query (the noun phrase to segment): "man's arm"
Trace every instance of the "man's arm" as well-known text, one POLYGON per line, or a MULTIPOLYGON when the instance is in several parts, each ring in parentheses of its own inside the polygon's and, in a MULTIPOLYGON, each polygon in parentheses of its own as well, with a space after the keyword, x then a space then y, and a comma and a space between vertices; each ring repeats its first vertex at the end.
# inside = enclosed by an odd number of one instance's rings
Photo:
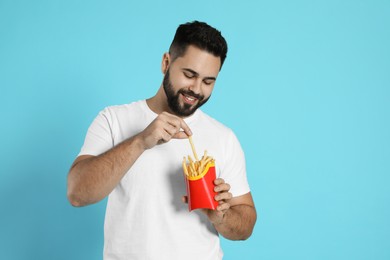
POLYGON ((72 165, 68 175, 68 189, 67 193, 70 203, 74 206, 84 206, 98 202, 107 196, 115 187, 144 151, 153 147, 158 144, 161 144, 169 141, 173 138, 183 139, 192 134, 189 128, 182 119, 168 113, 164 112, 157 117, 147 128, 140 133, 124 141, 113 148, 98 156, 84 155, 78 157, 72 165))
POLYGON ((84 155, 77 157, 70 169, 68 176, 68 198, 71 204, 76 207, 89 205, 98 202, 107 196, 114 188, 143 152, 144 148, 142 144, 142 141, 139 136, 134 136, 106 152, 98 156, 84 155))
POLYGON ((250 192, 241 196, 232 198, 230 191, 229 193, 230 185, 225 183, 223 179, 214 180, 216 184, 215 191, 219 192, 215 199, 220 202, 216 210, 204 210, 209 219, 213 224, 217 231, 226 238, 232 240, 244 240, 250 237, 253 231, 257 216, 252 196, 250 192))

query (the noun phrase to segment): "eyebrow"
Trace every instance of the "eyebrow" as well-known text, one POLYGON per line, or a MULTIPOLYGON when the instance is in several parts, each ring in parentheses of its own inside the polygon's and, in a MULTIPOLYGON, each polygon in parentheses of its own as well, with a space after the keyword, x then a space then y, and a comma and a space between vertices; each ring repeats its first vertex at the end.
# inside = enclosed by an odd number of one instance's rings
MULTIPOLYGON (((184 68, 181 70, 186 71, 192 73, 194 76, 199 77, 199 73, 198 73, 195 71, 189 68, 184 68)), ((216 78, 217 77, 208 76, 210 77, 205 77, 204 80, 214 80, 215 82, 216 78)))

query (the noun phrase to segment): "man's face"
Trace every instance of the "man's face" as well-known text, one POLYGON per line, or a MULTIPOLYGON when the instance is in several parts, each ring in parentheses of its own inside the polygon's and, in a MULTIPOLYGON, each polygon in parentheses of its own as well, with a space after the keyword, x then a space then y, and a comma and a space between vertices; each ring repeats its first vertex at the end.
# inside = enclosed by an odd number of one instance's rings
POLYGON ((164 78, 163 85, 167 98, 168 105, 172 112, 181 117, 186 117, 191 115, 200 107, 207 102, 212 92, 221 65, 220 58, 209 53, 192 46, 189 46, 184 56, 183 57, 179 57, 169 65, 169 68, 166 72, 164 78))

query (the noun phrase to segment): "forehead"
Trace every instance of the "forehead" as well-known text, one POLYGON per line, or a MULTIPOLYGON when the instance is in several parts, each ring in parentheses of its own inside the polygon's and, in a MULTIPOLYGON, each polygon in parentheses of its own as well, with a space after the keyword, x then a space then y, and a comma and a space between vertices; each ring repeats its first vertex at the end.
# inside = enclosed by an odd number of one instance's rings
POLYGON ((219 72, 221 66, 221 62, 220 57, 215 56, 212 54, 206 51, 190 45, 187 49, 185 53, 182 57, 178 57, 172 64, 172 66, 176 66, 179 69, 187 68, 196 71, 200 75, 204 77, 214 77, 216 78, 219 72))

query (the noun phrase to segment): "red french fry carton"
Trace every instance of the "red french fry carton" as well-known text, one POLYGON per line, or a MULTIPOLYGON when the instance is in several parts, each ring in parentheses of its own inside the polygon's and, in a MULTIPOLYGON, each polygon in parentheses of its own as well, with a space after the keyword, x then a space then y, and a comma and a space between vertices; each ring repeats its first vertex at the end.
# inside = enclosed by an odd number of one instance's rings
POLYGON ((216 179, 215 164, 213 161, 208 163, 203 171, 200 175, 194 177, 192 176, 188 176, 184 174, 186 184, 188 201, 188 205, 189 211, 200 208, 204 208, 211 209, 215 210, 218 204, 214 197, 218 194, 214 190, 215 185, 214 180, 216 179))

